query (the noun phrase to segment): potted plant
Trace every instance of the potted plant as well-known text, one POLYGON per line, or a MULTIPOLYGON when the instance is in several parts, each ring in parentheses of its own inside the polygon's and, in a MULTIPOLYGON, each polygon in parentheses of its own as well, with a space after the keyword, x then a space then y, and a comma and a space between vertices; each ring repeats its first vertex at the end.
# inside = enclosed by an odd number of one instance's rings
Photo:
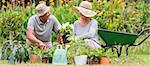
POLYGON ((56 48, 54 47, 50 49, 49 54, 49 63, 52 63, 52 59, 54 52, 56 48))
POLYGON ((49 63, 49 51, 44 50, 42 53, 42 62, 45 63, 49 63))
POLYGON ((79 49, 78 47, 78 52, 76 53, 80 53, 75 55, 77 56, 74 56, 75 64, 78 65, 85 65, 87 62, 87 53, 86 48, 80 47, 79 49))
POLYGON ((85 47, 85 42, 82 40, 80 39, 76 41, 77 46, 76 47, 76 55, 74 56, 74 60, 76 65, 85 65, 87 62, 87 58, 88 50, 86 46, 85 47))
POLYGON ((105 52, 103 48, 101 49, 99 49, 98 52, 101 53, 100 58, 100 64, 105 65, 105 64, 109 64, 110 62, 110 58, 106 56, 109 56, 107 55, 111 53, 108 52, 105 52))
POLYGON ((42 62, 45 63, 52 63, 52 59, 54 52, 55 48, 51 48, 47 50, 43 50, 42 53, 42 62))
POLYGON ((88 64, 99 64, 100 54, 98 53, 97 49, 94 48, 94 49, 91 48, 89 53, 88 54, 88 64))
POLYGON ((110 62, 110 58, 106 57, 102 57, 100 60, 100 64, 105 65, 105 64, 109 64, 110 62))
POLYGON ((31 53, 30 62, 33 63, 38 62, 36 61, 40 59, 40 55, 41 51, 40 48, 39 48, 36 46, 32 46, 30 49, 31 53))
POLYGON ((88 64, 109 64, 110 63, 110 59, 108 58, 106 54, 109 54, 105 52, 103 48, 93 48, 95 49, 90 49, 88 55, 88 64))

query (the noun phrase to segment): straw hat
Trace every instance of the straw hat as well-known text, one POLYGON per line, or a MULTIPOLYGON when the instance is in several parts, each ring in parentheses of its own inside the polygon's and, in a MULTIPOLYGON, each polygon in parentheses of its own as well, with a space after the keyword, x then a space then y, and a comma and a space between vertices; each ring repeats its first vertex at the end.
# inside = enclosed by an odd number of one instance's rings
POLYGON ((79 6, 80 7, 73 7, 73 9, 76 13, 80 14, 80 13, 85 16, 88 17, 92 17, 96 15, 97 13, 93 11, 92 10, 92 4, 90 2, 86 1, 82 1, 79 6))
POLYGON ((39 3, 36 7, 36 13, 38 16, 42 16, 46 13, 50 11, 50 9, 47 5, 46 7, 46 4, 42 3, 40 5, 39 3))

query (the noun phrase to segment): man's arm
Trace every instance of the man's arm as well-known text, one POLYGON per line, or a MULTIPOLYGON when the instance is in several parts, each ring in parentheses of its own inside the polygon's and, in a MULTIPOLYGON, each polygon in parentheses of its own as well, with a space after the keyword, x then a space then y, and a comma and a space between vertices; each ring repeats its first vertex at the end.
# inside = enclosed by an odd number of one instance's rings
POLYGON ((59 33, 60 28, 61 30, 61 25, 55 16, 53 16, 54 26, 53 28, 55 32, 59 33))
POLYGON ((47 46, 41 41, 37 39, 34 35, 34 28, 33 27, 29 27, 27 30, 26 34, 28 35, 26 36, 28 40, 32 42, 34 44, 38 44, 38 46, 43 47, 47 46))
POLYGON ((31 28, 31 27, 27 29, 27 39, 31 41, 33 43, 40 43, 41 41, 37 39, 34 35, 34 31, 33 33, 34 28, 31 28))
POLYGON ((46 47, 46 45, 41 41, 34 36, 35 32, 34 34, 34 31, 35 19, 34 21, 35 17, 36 16, 33 16, 29 18, 27 28, 26 34, 28 34, 26 36, 29 41, 34 44, 38 44, 38 46, 42 49, 44 47, 46 47))
POLYGON ((54 28, 53 26, 54 32, 58 34, 57 36, 57 40, 60 45, 62 42, 62 37, 59 31, 60 31, 61 27, 61 25, 55 16, 53 16, 54 26, 53 24, 54 28))

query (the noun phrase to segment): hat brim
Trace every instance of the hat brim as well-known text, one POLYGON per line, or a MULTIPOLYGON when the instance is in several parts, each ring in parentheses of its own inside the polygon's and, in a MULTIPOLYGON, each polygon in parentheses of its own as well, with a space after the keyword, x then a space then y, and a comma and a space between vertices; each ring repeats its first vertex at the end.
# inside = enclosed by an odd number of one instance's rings
POLYGON ((88 17, 92 17, 96 15, 97 13, 91 10, 83 8, 84 7, 73 7, 73 9, 77 14, 81 14, 80 13, 85 16, 88 17))
POLYGON ((50 12, 50 8, 48 6, 47 9, 42 13, 37 13, 38 16, 42 16, 48 12, 50 12))

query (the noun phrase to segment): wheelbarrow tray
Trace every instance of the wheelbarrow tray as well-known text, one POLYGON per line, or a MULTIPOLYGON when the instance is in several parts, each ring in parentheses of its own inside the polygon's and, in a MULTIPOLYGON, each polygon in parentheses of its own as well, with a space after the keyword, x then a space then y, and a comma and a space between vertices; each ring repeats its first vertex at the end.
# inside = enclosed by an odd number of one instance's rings
POLYGON ((143 40, 136 44, 135 43, 136 39, 145 32, 145 31, 150 30, 150 27, 149 29, 145 29, 143 30, 138 34, 133 34, 121 32, 109 31, 110 30, 99 29, 98 32, 99 36, 103 39, 106 44, 105 46, 102 45, 103 48, 105 48, 105 51, 110 48, 112 48, 112 52, 114 47, 117 51, 118 57, 120 57, 122 49, 123 46, 127 45, 126 50, 126 55, 128 55, 128 48, 131 46, 136 46, 141 45, 147 38, 148 40, 148 38, 150 35, 149 33, 143 40), (117 46, 120 45, 120 48, 115 47, 117 46))
POLYGON ((121 32, 117 32, 106 30, 101 29, 97 31, 99 32, 98 33, 102 39, 103 39, 107 46, 116 45, 125 45, 134 44, 135 41, 138 37, 138 35, 136 34, 125 33, 121 32))

